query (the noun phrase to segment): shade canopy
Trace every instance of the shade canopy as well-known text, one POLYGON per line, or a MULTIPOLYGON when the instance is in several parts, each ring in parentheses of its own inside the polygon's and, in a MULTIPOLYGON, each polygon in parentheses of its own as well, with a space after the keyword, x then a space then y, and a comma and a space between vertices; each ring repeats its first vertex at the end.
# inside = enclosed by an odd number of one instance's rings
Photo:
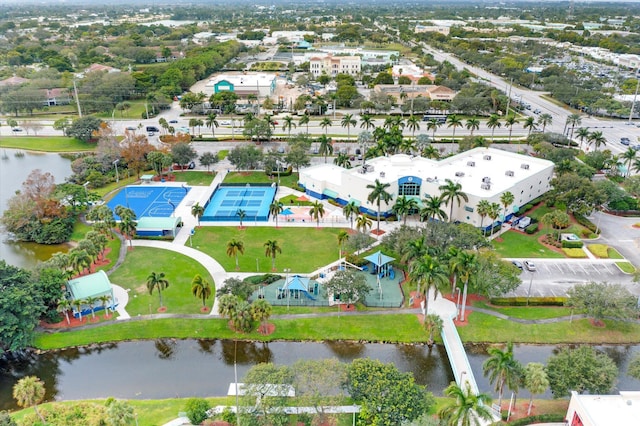
POLYGON ((285 290, 296 290, 308 292, 309 284, 310 279, 306 277, 302 277, 298 275, 294 275, 287 278, 284 287, 285 290))
POLYGON ((287 216, 290 215, 294 214, 293 211, 292 211, 289 208, 285 209, 279 214, 287 216))
POLYGON ((382 253, 381 251, 377 251, 377 252, 365 257, 366 260, 374 264, 374 265, 379 267, 391 262, 396 259, 382 253))
POLYGON ((309 198, 304 195, 300 196, 295 199, 298 201, 304 202, 309 201, 309 198))

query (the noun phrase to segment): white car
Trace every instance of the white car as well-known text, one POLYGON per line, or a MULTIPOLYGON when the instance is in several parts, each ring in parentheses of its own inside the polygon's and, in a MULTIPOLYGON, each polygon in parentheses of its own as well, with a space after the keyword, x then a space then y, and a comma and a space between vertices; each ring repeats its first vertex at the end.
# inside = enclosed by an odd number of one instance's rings
POLYGON ((222 125, 226 125, 225 126, 231 125, 231 121, 229 120, 223 120, 218 124, 222 125))
POLYGON ((537 269, 534 263, 533 262, 529 260, 526 260, 522 263, 524 263, 524 267, 529 271, 531 272, 535 272, 537 269))

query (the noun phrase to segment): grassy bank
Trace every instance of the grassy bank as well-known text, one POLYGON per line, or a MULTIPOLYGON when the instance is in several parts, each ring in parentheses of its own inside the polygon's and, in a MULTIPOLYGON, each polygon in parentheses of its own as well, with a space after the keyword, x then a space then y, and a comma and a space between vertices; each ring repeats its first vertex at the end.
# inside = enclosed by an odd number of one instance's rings
POLYGON ((0 147, 5 148, 19 149, 31 151, 50 152, 73 152, 92 151, 96 149, 96 144, 92 144, 84 142, 78 139, 61 136, 42 136, 38 137, 34 136, 7 137, 3 136, 0 139, 0 147))

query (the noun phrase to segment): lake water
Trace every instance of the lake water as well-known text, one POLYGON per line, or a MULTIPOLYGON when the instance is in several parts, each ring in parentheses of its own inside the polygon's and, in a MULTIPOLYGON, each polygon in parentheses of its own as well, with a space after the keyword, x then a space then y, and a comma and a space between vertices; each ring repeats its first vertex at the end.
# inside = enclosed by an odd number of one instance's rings
MULTIPOLYGON (((0 198, 0 216, 4 211, 10 198, 21 188, 22 184, 33 170, 38 169, 50 173, 55 177, 56 183, 64 183, 65 179, 72 174, 70 166, 71 162, 57 154, 45 154, 25 152, 23 157, 14 156, 17 151, 3 148, 0 152, 0 198)), ((11 241, 8 232, 0 227, 0 258, 15 266, 31 268, 39 261, 48 259, 54 253, 60 251, 67 251, 69 247, 65 245, 57 245, 49 246, 30 243, 22 243, 11 241)))

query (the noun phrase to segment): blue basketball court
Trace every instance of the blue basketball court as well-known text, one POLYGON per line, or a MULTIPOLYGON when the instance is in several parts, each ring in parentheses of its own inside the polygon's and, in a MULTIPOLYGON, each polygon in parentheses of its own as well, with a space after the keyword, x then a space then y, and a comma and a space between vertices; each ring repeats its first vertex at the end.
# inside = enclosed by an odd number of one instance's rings
MULTIPOLYGON (((187 194, 190 189, 189 187, 160 186, 136 185, 134 186, 128 186, 120 190, 113 199, 106 204, 113 212, 116 206, 121 205, 132 209, 135 213, 137 218, 146 217, 170 217, 174 211, 187 194)), ((115 219, 119 221, 119 217, 114 213, 115 219)))

